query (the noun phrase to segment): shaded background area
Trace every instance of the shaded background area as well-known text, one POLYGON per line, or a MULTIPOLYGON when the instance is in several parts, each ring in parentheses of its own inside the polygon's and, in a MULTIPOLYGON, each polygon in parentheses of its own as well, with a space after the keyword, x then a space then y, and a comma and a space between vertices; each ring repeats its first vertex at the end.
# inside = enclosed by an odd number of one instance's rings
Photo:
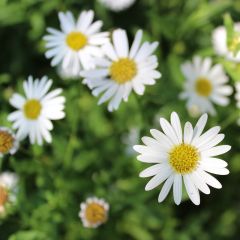
MULTIPOLYGON (((125 239, 144 240, 154 240, 158 239, 169 240, 185 240, 240 239, 240 194, 238 186, 240 179, 239 127, 235 123, 237 111, 233 97, 228 108, 217 108, 218 116, 210 118, 208 126, 221 125, 226 136, 224 142, 233 146, 232 151, 224 156, 229 165, 230 175, 217 178, 223 183, 223 190, 212 189, 210 196, 201 194, 201 205, 197 207, 188 200, 185 193, 183 203, 179 206, 174 205, 171 195, 164 203, 158 205, 157 198, 160 188, 147 192, 143 190, 148 179, 139 179, 138 174, 146 165, 137 161, 135 155, 124 139, 133 128, 141 135, 148 135, 151 128, 159 128, 158 119, 160 115, 169 119, 171 111, 177 111, 183 121, 190 120, 195 124, 196 120, 190 117, 185 108, 185 102, 178 101, 177 97, 182 88, 184 79, 180 71, 180 64, 195 55, 212 56, 215 62, 222 63, 231 77, 231 84, 240 79, 240 65, 231 64, 215 56, 212 48, 211 37, 212 30, 217 26, 223 24, 223 14, 229 12, 235 21, 240 20, 240 1, 170 0, 166 1, 154 0, 138 0, 129 10, 119 13, 114 13, 107 10, 96 1, 90 0, 49 1, 27 0, 6 1, 0 0, 0 44, 1 48, 0 63, 0 100, 1 106, 0 119, 1 125, 8 125, 6 117, 12 110, 7 100, 14 91, 21 91, 22 81, 30 74, 37 78, 46 75, 54 80, 54 87, 62 87, 67 100, 66 107, 66 118, 55 123, 53 133, 53 143, 44 147, 30 146, 27 140, 22 143, 22 147, 16 155, 4 158, 2 169, 16 171, 20 177, 19 201, 16 211, 4 220, 0 220, 0 239, 21 240, 121 240, 125 239), (62 80, 44 57, 44 43, 42 38, 49 26, 59 28, 57 12, 69 10, 77 16, 83 9, 94 9, 97 18, 104 22, 104 30, 112 30, 118 27, 126 29, 132 40, 138 28, 144 29, 144 40, 159 41, 160 45, 156 53, 159 58, 159 69, 163 76, 156 85, 147 87, 144 97, 131 94, 128 103, 122 103, 120 109, 113 113, 107 112, 106 105, 97 106, 97 99, 92 96, 88 88, 81 84, 81 80, 71 81, 62 80), (84 229, 78 216, 79 204, 87 197, 93 195, 105 198, 111 205, 109 221, 100 228, 94 230, 84 229)), ((131 144, 137 144, 136 140, 131 144)))

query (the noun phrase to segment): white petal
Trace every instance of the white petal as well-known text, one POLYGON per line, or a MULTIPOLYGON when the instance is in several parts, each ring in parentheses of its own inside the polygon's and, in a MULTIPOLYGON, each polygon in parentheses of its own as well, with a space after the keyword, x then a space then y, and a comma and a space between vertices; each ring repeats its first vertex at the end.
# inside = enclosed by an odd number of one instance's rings
POLYGON ((190 122, 186 122, 184 128, 184 143, 189 144, 191 143, 193 135, 193 128, 191 123, 190 122))
POLYGON ((210 186, 211 186, 218 189, 222 188, 222 186, 220 182, 215 178, 201 169, 198 169, 198 172, 200 176, 205 182, 207 184, 210 186))
POLYGON ((173 112, 171 115, 171 124, 176 134, 176 136, 177 136, 180 143, 182 142, 182 129, 179 117, 176 112, 173 112))
POLYGON ((178 205, 181 203, 182 195, 182 178, 181 174, 175 174, 174 178, 173 189, 174 202, 178 205))
POLYGON ((210 194, 210 190, 206 183, 205 182, 203 178, 201 178, 201 176, 198 172, 198 170, 194 171, 193 173, 189 174, 190 177, 193 182, 197 188, 201 191, 206 194, 210 194))
POLYGON ((129 46, 127 35, 125 30, 120 29, 113 31, 113 41, 116 52, 119 58, 124 58, 128 56, 129 46))
POLYGON ((162 167, 165 165, 162 164, 156 164, 154 165, 150 167, 149 167, 141 172, 140 172, 139 176, 143 178, 148 177, 154 176, 155 175, 162 171, 162 167))
POLYGON ((173 174, 172 176, 169 177, 165 182, 163 186, 159 195, 158 200, 159 204, 161 202, 165 199, 169 192, 172 186, 174 178, 173 174))
POLYGON ((200 199, 199 192, 198 190, 192 182, 190 177, 189 175, 185 175, 183 176, 184 180, 185 187, 189 197, 191 200, 195 205, 199 205, 200 203, 200 199))
POLYGON ((169 122, 165 119, 164 118, 160 118, 160 124, 164 133, 169 137, 172 142, 172 143, 176 144, 180 144, 181 142, 180 143, 172 127, 169 122))
POLYGON ((202 152, 202 155, 205 156, 209 157, 216 156, 223 154, 227 152, 231 149, 231 146, 227 145, 219 145, 221 146, 217 146, 210 149, 206 150, 202 152))
POLYGON ((153 189, 159 185, 163 182, 171 175, 172 171, 168 165, 166 163, 162 170, 162 172, 153 177, 147 184, 145 187, 145 190, 148 191, 153 189))
POLYGON ((206 124, 208 117, 208 115, 207 114, 203 114, 198 121, 194 129, 194 138, 199 137, 201 134, 206 124))

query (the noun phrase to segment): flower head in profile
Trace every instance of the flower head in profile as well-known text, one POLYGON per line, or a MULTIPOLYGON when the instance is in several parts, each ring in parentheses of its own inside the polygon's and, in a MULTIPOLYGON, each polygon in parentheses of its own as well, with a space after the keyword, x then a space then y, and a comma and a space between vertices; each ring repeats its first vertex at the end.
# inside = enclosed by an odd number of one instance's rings
POLYGON ((79 216, 81 219, 84 226, 84 227, 91 228, 96 228, 98 227, 107 221, 108 217, 109 208, 109 204, 103 199, 100 199, 96 197, 91 197, 86 200, 86 202, 80 204, 80 209, 79 216))
POLYGON ((8 206, 10 206, 16 202, 17 188, 18 180, 18 176, 14 173, 8 172, 4 172, 0 174, 0 216, 2 216, 6 215, 6 210, 8 206))
POLYGON ((14 153, 18 150, 19 144, 19 143, 15 135, 12 130, 6 127, 0 127, 0 157, 1 157, 6 154, 10 153, 11 155, 16 154, 14 153))
POLYGON ((161 202, 165 199, 172 186, 173 188, 173 195, 175 203, 179 205, 182 199, 182 189, 184 184, 189 197, 194 204, 199 205, 200 203, 200 197, 199 190, 206 194, 210 193, 209 185, 215 188, 221 188, 220 182, 214 177, 209 174, 209 173, 221 175, 225 175, 229 173, 226 162, 215 157, 229 151, 231 147, 228 145, 221 145, 217 146, 224 138, 224 134, 219 134, 220 127, 216 126, 203 133, 203 131, 207 121, 207 114, 202 115, 194 128, 190 122, 186 122, 183 129, 181 125, 180 120, 176 112, 171 113, 171 120, 169 123, 165 118, 160 118, 161 131, 154 129, 150 130, 152 137, 143 137, 142 140, 145 145, 138 145, 134 146, 135 151, 139 152, 141 154, 137 157, 138 161, 155 164, 153 166, 149 167, 140 173, 140 177, 152 177, 145 187, 146 192, 147 191, 151 190, 163 183, 163 185, 157 201, 161 202))
POLYGON ((117 12, 125 10, 133 5, 136 0, 98 0, 99 2, 107 8, 115 12, 117 12))
POLYGON ((118 29, 113 32, 112 37, 113 43, 104 44, 103 50, 106 56, 105 58, 96 60, 96 69, 82 72, 81 75, 85 78, 84 81, 92 90, 92 95, 97 96, 102 95, 98 103, 99 105, 109 100, 108 109, 110 111, 117 110, 122 100, 127 101, 130 93, 133 89, 138 95, 143 95, 145 90, 145 85, 151 85, 155 84, 156 80, 162 76, 156 69, 158 65, 157 57, 153 53, 158 46, 157 42, 152 43, 146 42, 141 45, 142 36, 142 32, 140 29, 137 33, 130 50, 127 35, 125 30, 118 29))
POLYGON ((93 22, 94 16, 94 12, 91 10, 81 12, 76 22, 73 15, 70 11, 65 13, 61 12, 60 11, 59 16, 61 31, 51 28, 46 29, 50 33, 43 38, 46 42, 46 46, 47 50, 46 55, 47 58, 52 58, 51 65, 54 66, 61 64, 63 69, 67 69, 71 74, 72 76, 79 75, 81 69, 90 69, 95 66, 94 61, 94 57, 102 57, 102 52, 100 48, 102 45, 109 41, 107 32, 100 32, 102 25, 102 21, 93 22))
MULTIPOLYGON (((216 53, 217 54, 224 57, 229 60, 235 62, 240 62, 240 53, 235 54, 235 52, 237 49, 237 47, 240 42, 240 38, 237 34, 235 37, 234 36, 230 44, 227 44, 227 32, 225 26, 219 26, 213 31, 212 36, 212 40, 214 49, 216 53)), ((239 22, 234 24, 234 31, 238 33, 240 33, 240 24, 239 22)))
POLYGON ((9 121, 13 122, 13 128, 18 130, 16 134, 17 139, 21 140, 28 136, 29 136, 31 144, 38 143, 40 146, 43 142, 43 139, 50 143, 52 139, 50 133, 53 128, 52 120, 56 120, 64 118, 65 115, 64 110, 65 97, 61 96, 60 95, 63 90, 59 88, 49 92, 49 90, 52 84, 52 80, 50 80, 45 76, 40 79, 33 80, 32 76, 30 76, 27 81, 24 82, 23 85, 25 96, 21 96, 20 94, 16 93, 12 96, 10 100, 10 104, 18 109, 12 113, 7 117, 9 121))
POLYGON ((203 59, 197 56, 193 58, 193 62, 188 62, 184 63, 181 67, 182 72, 186 79, 183 91, 180 96, 181 99, 187 99, 187 109, 190 111, 195 108, 195 112, 204 113, 209 113, 214 116, 216 113, 213 103, 222 106, 226 106, 229 104, 229 100, 228 96, 232 94, 233 90, 231 86, 225 84, 228 82, 228 78, 224 72, 222 66, 219 64, 212 66, 212 59, 208 58, 203 59))

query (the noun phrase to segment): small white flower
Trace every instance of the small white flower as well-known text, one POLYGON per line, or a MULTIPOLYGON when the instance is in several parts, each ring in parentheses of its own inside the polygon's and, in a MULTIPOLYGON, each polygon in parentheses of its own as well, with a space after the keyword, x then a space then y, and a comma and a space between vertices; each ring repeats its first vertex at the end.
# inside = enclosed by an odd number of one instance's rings
POLYGON ((19 143, 15 135, 12 130, 6 127, 0 127, 0 157, 1 157, 6 154, 10 153, 12 156, 17 151, 19 147, 19 143))
POLYGON ((197 108, 198 113, 209 113, 214 116, 216 113, 215 109, 212 103, 222 106, 227 106, 229 103, 229 99, 227 96, 231 95, 233 91, 232 87, 228 85, 224 85, 228 82, 228 78, 224 72, 222 66, 219 64, 212 66, 212 60, 209 58, 205 58, 203 59, 197 56, 193 58, 193 62, 189 62, 184 63, 181 67, 182 72, 186 79, 183 91, 180 96, 181 99, 187 99, 187 109, 190 111, 197 108))
POLYGON ((109 205, 104 199, 100 199, 96 197, 92 197, 85 200, 87 201, 80 204, 80 209, 79 216, 81 219, 84 226, 84 227, 91 228, 96 228, 106 222, 108 218, 109 206, 109 205))
POLYGON ((154 189, 164 182, 162 189, 159 195, 158 201, 162 202, 166 197, 173 185, 173 194, 174 200, 177 205, 181 204, 182 194, 182 185, 184 184, 189 197, 194 204, 199 205, 200 203, 200 199, 199 190, 206 194, 211 193, 208 185, 218 189, 222 187, 219 181, 208 173, 221 175, 225 175, 229 173, 226 162, 215 157, 229 151, 231 147, 228 145, 215 146, 218 144, 224 139, 224 134, 219 134, 220 128, 219 126, 214 127, 203 133, 203 131, 207 121, 207 114, 202 115, 194 128, 190 122, 186 122, 183 129, 181 125, 180 120, 177 114, 174 111, 171 115, 171 119, 170 124, 165 118, 160 118, 161 131, 154 129, 150 130, 152 137, 143 137, 142 140, 145 145, 135 145, 133 149, 141 154, 137 158, 140 162, 152 163, 154 165, 141 172, 139 177, 152 177, 144 189, 147 191, 154 189))
POLYGON ((52 84, 52 80, 50 80, 45 76, 40 79, 33 80, 32 76, 30 76, 27 81, 23 82, 23 86, 26 97, 24 97, 17 93, 13 94, 10 100, 10 104, 18 110, 15 111, 8 116, 9 121, 13 122, 13 128, 18 130, 16 135, 17 139, 21 140, 28 136, 29 136, 31 144, 38 143, 40 146, 43 142, 44 138, 49 144, 52 139, 49 131, 53 130, 53 125, 51 120, 56 120, 64 118, 65 114, 63 110, 64 110, 64 106, 65 98, 62 96, 58 96, 62 93, 62 89, 56 89, 50 92, 48 92, 52 84))
POLYGON ((129 44, 126 31, 119 29, 114 31, 112 35, 113 43, 104 44, 103 50, 107 57, 95 61, 97 65, 95 70, 84 71, 80 74, 85 78, 83 82, 87 84, 92 90, 92 94, 95 96, 102 95, 98 103, 99 105, 109 100, 108 109, 110 111, 117 110, 122 100, 127 101, 130 93, 133 89, 138 95, 143 95, 145 89, 145 85, 151 85, 155 84, 156 80, 162 76, 156 69, 158 65, 157 57, 153 53, 158 46, 157 42, 152 43, 146 42, 141 45, 142 36, 142 32, 140 29, 136 35, 132 46, 129 51, 129 44))
POLYGON ((8 172, 4 172, 0 174, 0 215, 6 214, 5 213, 7 203, 8 204, 13 204, 16 200, 17 191, 18 177, 15 173, 8 172))
POLYGON ((102 56, 102 52, 100 48, 102 45, 109 41, 108 37, 109 33, 105 32, 99 32, 102 26, 102 21, 93 22, 94 13, 91 9, 90 11, 82 11, 76 22, 73 15, 71 12, 64 13, 62 12, 59 13, 59 18, 61 26, 61 31, 52 28, 48 28, 49 35, 45 36, 44 39, 46 42, 46 48, 49 49, 46 53, 46 58, 53 58, 51 62, 52 66, 62 65, 63 69, 68 69, 72 75, 78 75, 81 69, 90 69, 94 67, 94 63, 93 58, 102 56))
POLYGON ((125 10, 131 6, 133 5, 136 0, 97 0, 107 8, 113 11, 117 12, 125 10))
MULTIPOLYGON (((232 61, 236 62, 240 62, 240 53, 238 53, 235 55, 234 56, 234 51, 235 51, 237 46, 240 42, 240 38, 236 36, 237 37, 234 37, 230 45, 228 47, 227 42, 227 32, 225 27, 223 26, 219 26, 213 31, 212 36, 212 40, 214 49, 216 53, 217 54, 224 57, 229 60, 232 61)), ((235 23, 234 26, 234 31, 240 33, 240 23, 235 23)))

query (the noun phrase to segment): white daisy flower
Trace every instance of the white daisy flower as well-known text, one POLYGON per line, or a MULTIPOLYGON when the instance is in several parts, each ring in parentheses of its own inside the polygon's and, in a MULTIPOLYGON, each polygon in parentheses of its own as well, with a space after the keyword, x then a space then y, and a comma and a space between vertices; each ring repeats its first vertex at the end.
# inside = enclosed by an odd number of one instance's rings
POLYGON ((15 135, 12 130, 6 127, 0 127, 0 157, 4 157, 2 156, 9 153, 12 155, 17 151, 19 147, 19 143, 15 135))
POLYGON ((114 0, 97 0, 107 8, 113 11, 117 12, 125 10, 134 4, 136 0, 116 0, 118 1, 114 0))
POLYGON ((16 200, 17 188, 18 180, 18 176, 14 173, 8 172, 4 172, 0 174, 0 215, 2 215, 6 213, 6 206, 10 204, 13 204, 16 200))
POLYGON ((18 110, 15 111, 8 116, 9 121, 13 122, 13 128, 18 130, 16 134, 17 138, 21 140, 28 136, 29 136, 31 144, 38 143, 40 146, 43 142, 44 138, 49 144, 52 139, 49 131, 53 130, 53 125, 51 120, 56 120, 64 118, 65 114, 63 110, 64 110, 64 106, 65 98, 62 96, 60 96, 62 89, 58 88, 50 92, 48 92, 52 84, 52 80, 50 80, 45 76, 40 79, 33 80, 33 76, 30 76, 27 81, 23 82, 23 86, 26 97, 24 97, 17 93, 13 94, 10 100, 10 104, 18 110))
POLYGON ((171 119, 170 124, 165 118, 160 118, 161 131, 154 129, 150 130, 152 137, 143 137, 142 140, 145 145, 135 145, 133 149, 141 154, 136 158, 140 161, 148 163, 153 163, 154 165, 141 172, 139 177, 152 177, 144 189, 147 191, 152 190, 164 182, 163 186, 159 195, 158 200, 161 203, 166 197, 173 185, 173 194, 174 200, 177 205, 181 204, 182 194, 182 185, 184 184, 189 197, 194 204, 199 205, 200 203, 200 199, 199 190, 206 194, 211 193, 208 185, 218 189, 222 187, 219 181, 208 173, 221 175, 225 175, 229 173, 226 162, 215 157, 229 151, 231 147, 227 145, 215 146, 218 144, 224 139, 224 134, 219 134, 220 128, 219 126, 214 127, 203 133, 203 131, 207 121, 207 114, 202 115, 194 128, 190 122, 186 122, 183 129, 182 129, 179 117, 174 111, 171 115, 171 119))
POLYGON ((105 32, 100 32, 102 25, 102 21, 93 22, 94 13, 91 9, 90 11, 82 11, 76 22, 73 15, 70 11, 66 13, 60 12, 59 17, 61 27, 61 31, 51 28, 47 29, 49 35, 45 36, 44 39, 46 42, 46 48, 49 50, 45 53, 47 58, 52 58, 51 65, 56 67, 58 64, 62 64, 63 69, 67 69, 72 72, 72 75, 78 75, 81 69, 89 69, 94 68, 95 65, 93 59, 96 57, 102 57, 102 52, 100 48, 102 45, 109 41, 108 37, 109 33, 105 32))
MULTIPOLYGON (((240 53, 238 53, 234 55, 234 53, 236 50, 237 45, 240 43, 240 39, 238 36, 234 37, 230 45, 228 47, 227 42, 227 32, 225 26, 219 26, 213 31, 212 36, 212 40, 214 49, 216 53, 217 54, 224 57, 229 60, 232 61, 236 62, 240 62, 240 53)), ((234 31, 240 33, 240 24, 239 22, 234 24, 234 31)))
POLYGON ((225 85, 229 80, 223 70, 222 66, 219 64, 212 66, 212 60, 209 58, 205 58, 203 59, 198 56, 193 58, 193 62, 189 62, 184 63, 181 67, 182 72, 186 79, 184 90, 180 95, 180 99, 187 99, 187 109, 189 110, 199 108, 196 110, 200 113, 209 113, 214 116, 216 113, 215 109, 212 103, 222 106, 227 106, 229 103, 229 99, 227 96, 231 95, 233 91, 232 87, 228 85, 225 85))
POLYGON ((86 200, 86 202, 80 204, 80 209, 79 216, 81 219, 84 226, 84 227, 91 228, 96 228, 106 222, 108 218, 109 206, 109 205, 104 199, 100 199, 95 197, 91 197, 86 200))
POLYGON ((146 42, 141 45, 142 33, 140 29, 136 35, 132 46, 129 51, 129 44, 126 31, 119 29, 114 31, 112 35, 113 43, 104 44, 103 50, 107 56, 102 59, 96 60, 96 69, 82 72, 81 75, 85 78, 83 82, 87 84, 92 90, 92 94, 95 96, 102 95, 98 103, 99 105, 109 100, 108 109, 110 111, 117 110, 122 100, 127 101, 130 93, 133 89, 138 95, 143 95, 145 89, 145 85, 151 85, 155 84, 156 80, 162 76, 156 69, 158 65, 157 57, 153 53, 158 46, 157 42, 152 43, 146 42))

